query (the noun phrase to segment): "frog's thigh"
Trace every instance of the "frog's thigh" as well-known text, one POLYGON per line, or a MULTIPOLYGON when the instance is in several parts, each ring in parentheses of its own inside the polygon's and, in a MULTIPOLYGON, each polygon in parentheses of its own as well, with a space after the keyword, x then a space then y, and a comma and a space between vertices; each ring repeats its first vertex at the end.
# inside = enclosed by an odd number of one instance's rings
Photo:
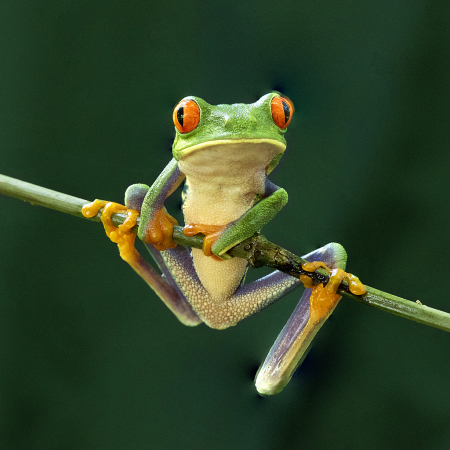
MULTIPOLYGON (((297 306, 269 352, 264 362, 261 366, 258 372, 255 383, 258 391, 263 394, 270 395, 280 392, 289 381, 302 359, 311 341, 319 329, 323 322, 318 326, 311 329, 305 329, 308 323, 309 317, 311 289, 306 289, 297 306)), ((309 261, 323 261, 330 269, 338 268, 345 269, 347 259, 345 249, 339 244, 331 243, 302 257, 309 261)))
MULTIPOLYGON (((165 264, 161 252, 155 249, 153 245, 148 244, 147 247, 151 255, 159 267, 162 273, 162 278, 139 254, 139 258, 132 267, 139 274, 183 324, 190 326, 195 326, 202 322, 178 287, 165 264)), ((134 209, 140 212, 145 197, 150 187, 144 184, 134 184, 128 188, 125 194, 125 205, 130 209, 134 209)), ((189 252, 187 248, 179 245, 174 251, 177 259, 186 263, 190 260, 189 252)))
MULTIPOLYGON (((176 248, 161 252, 165 265, 170 269, 170 275, 177 284, 182 292, 199 316, 209 327, 217 329, 224 329, 235 325, 243 319, 263 309, 301 284, 300 280, 283 273, 276 271, 265 277, 238 288, 234 294, 226 298, 217 298, 211 295, 202 283, 188 253, 181 254, 177 251, 180 246, 176 248)), ((230 261, 225 261, 217 264, 224 264, 230 261)))
POLYGON ((208 326, 218 329, 224 329, 235 325, 242 320, 262 310, 291 291, 296 288, 301 284, 299 280, 279 271, 275 271, 270 274, 251 283, 239 287, 233 295, 228 300, 215 303, 214 307, 207 311, 203 319, 208 326))

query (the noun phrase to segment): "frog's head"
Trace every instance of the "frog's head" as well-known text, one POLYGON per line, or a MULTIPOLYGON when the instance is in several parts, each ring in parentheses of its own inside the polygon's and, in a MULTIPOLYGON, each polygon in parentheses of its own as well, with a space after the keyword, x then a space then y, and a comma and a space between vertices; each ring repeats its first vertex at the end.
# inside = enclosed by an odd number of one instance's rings
POLYGON ((187 97, 180 101, 173 113, 173 118, 176 130, 176 135, 173 146, 173 156, 177 161, 194 152, 217 145, 226 148, 226 144, 239 142, 246 145, 259 144, 273 147, 274 157, 266 169, 267 174, 276 166, 286 147, 284 136, 294 111, 291 101, 277 92, 271 92, 252 104, 212 105, 200 98, 192 96, 187 97))

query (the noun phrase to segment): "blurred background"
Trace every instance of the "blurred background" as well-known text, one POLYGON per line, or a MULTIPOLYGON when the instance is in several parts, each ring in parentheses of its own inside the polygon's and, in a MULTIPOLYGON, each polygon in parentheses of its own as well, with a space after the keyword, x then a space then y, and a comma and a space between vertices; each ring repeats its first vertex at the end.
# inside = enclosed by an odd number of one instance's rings
MULTIPOLYGON (((267 238, 301 255, 332 241, 343 243, 349 255, 348 269, 370 286, 450 312, 448 285, 450 238, 449 234, 450 58, 449 7, 447 1, 365 1, 353 0, 213 2, 137 1, 3 0, 0 6, 0 173, 85 199, 100 198, 122 202, 126 187, 137 182, 152 184, 171 157, 173 107, 186 95, 198 95, 210 103, 250 103, 275 88, 293 100, 297 110, 287 133, 288 149, 270 179, 289 192, 289 204, 263 231, 267 238)), ((450 444, 450 334, 344 299, 321 331, 303 365, 282 393, 269 399, 258 396, 252 382, 257 369, 299 299, 300 289, 257 315, 226 331, 184 327, 120 258, 116 247, 106 239, 101 225, 1 196, 0 311, 0 449, 274 449, 278 448, 319 449, 448 449, 450 444)), ((181 204, 176 193, 166 205, 174 215, 181 204)), ((260 268, 252 278, 268 273, 260 268)))

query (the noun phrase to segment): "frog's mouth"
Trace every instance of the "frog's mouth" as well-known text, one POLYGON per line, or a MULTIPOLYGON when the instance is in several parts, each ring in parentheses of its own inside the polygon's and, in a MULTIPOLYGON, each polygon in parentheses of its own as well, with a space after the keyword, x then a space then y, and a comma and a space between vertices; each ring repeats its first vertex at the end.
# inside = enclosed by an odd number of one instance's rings
POLYGON ((242 150, 245 151, 245 147, 250 147, 255 146, 255 150, 258 146, 269 147, 273 147, 274 155, 279 154, 284 152, 286 148, 286 145, 277 140, 271 139, 265 139, 238 139, 216 140, 209 141, 199 144, 193 146, 185 149, 179 153, 179 160, 185 159, 189 155, 200 150, 211 148, 217 146, 242 146, 242 150))
POLYGON ((213 176, 228 174, 229 177, 235 170, 240 172, 244 171, 265 170, 266 174, 269 174, 277 164, 279 159, 285 150, 286 145, 276 140, 259 138, 261 139, 242 139, 220 140, 208 141, 188 148, 180 152, 178 159, 180 166, 185 173, 189 172, 192 167, 202 167, 205 172, 209 170, 212 177, 213 176))

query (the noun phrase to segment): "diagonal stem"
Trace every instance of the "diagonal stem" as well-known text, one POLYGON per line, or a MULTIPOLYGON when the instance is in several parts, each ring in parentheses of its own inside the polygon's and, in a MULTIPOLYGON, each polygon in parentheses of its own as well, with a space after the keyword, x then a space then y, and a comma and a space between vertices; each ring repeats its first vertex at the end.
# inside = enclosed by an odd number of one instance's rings
MULTIPOLYGON (((263 236, 257 234, 227 251, 232 256, 247 259, 252 267, 269 266, 298 278, 303 274, 310 276, 315 284, 322 283, 326 284, 328 280, 328 273, 322 269, 318 269, 315 273, 306 272, 300 267, 307 261, 300 257, 266 240, 263 236)), ((450 314, 436 309, 389 294, 367 286, 366 294, 359 296, 349 292, 347 284, 342 282, 338 294, 371 306, 414 321, 450 332, 450 314)), ((85 219, 80 210, 88 201, 2 175, 0 175, 0 193, 9 196, 37 205, 56 210, 85 219)), ((174 226, 173 241, 178 244, 202 249, 203 235, 188 237, 183 234, 181 226, 174 226)), ((116 214, 111 217, 114 225, 119 226, 127 217, 123 214, 116 214)), ((100 214, 87 220, 101 222, 100 214)), ((137 231, 137 225, 133 231, 137 231)))

